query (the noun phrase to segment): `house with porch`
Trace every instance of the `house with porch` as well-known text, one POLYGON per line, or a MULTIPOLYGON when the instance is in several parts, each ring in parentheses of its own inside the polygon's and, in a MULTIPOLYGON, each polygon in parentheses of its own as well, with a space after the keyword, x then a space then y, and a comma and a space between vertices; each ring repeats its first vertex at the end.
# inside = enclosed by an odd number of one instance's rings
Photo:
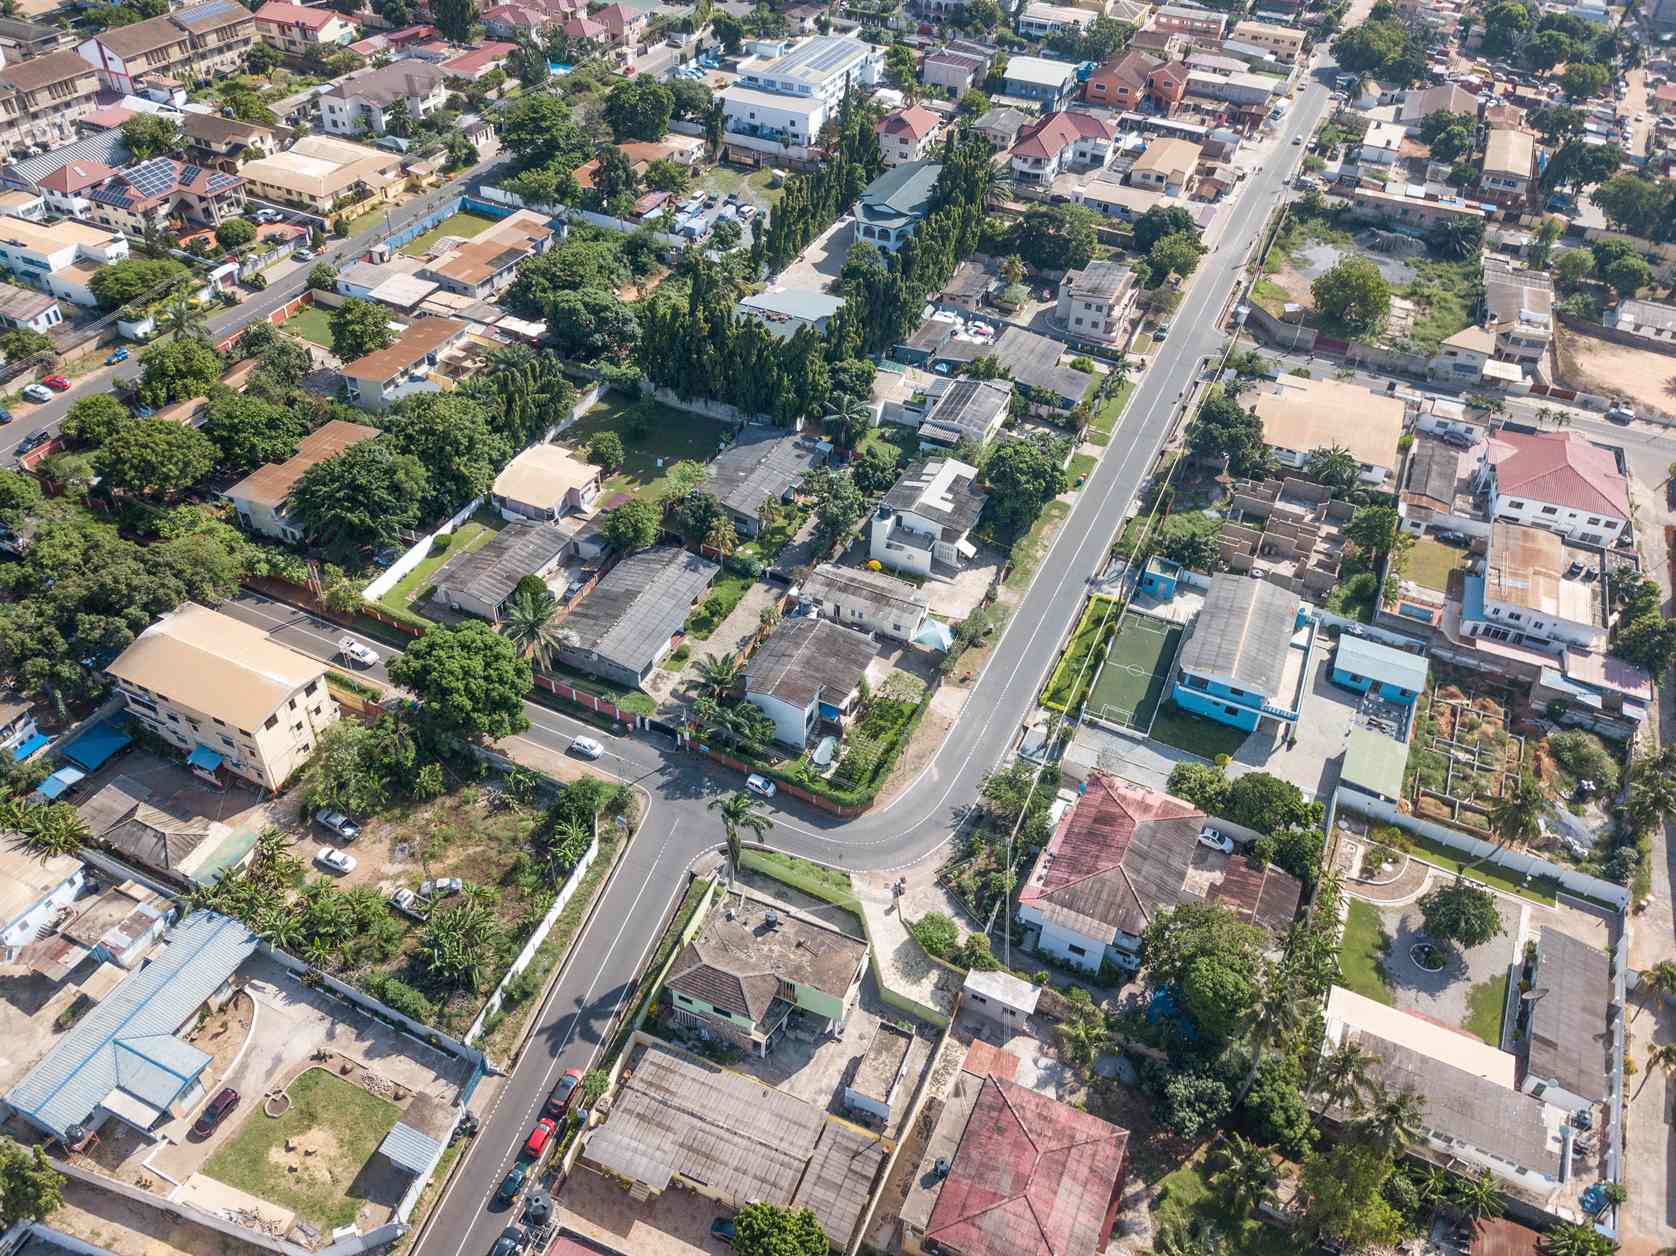
POLYGON ((1214 577, 1178 659, 1171 697, 1182 709, 1251 733, 1266 719, 1294 725, 1298 720, 1313 635, 1312 620, 1297 594, 1271 581, 1222 572, 1214 577))
POLYGON ((869 634, 822 618, 806 617, 784 619, 750 656, 743 669, 744 698, 774 720, 775 741, 802 751, 822 721, 839 729, 855 705, 866 670, 877 654, 869 634))

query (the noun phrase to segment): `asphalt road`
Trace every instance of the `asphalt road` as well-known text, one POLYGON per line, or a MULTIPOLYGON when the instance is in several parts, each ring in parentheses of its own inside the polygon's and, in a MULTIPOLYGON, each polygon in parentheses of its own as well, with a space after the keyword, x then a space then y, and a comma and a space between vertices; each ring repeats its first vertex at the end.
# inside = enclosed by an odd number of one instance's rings
MULTIPOLYGON (((840 820, 782 797, 772 804, 771 846, 849 870, 893 870, 917 862, 950 841, 985 772, 1003 756, 1035 705, 1035 698, 1079 607, 1087 578, 1099 570, 1204 358, 1225 343, 1217 319, 1242 275, 1242 263, 1303 156, 1291 138, 1311 133, 1325 112, 1331 61, 1325 59, 1300 89, 1265 165, 1247 179, 1214 251, 1208 254, 1173 321, 1174 331, 1142 378, 1122 424, 1095 469, 974 687, 962 716, 923 775, 892 805, 852 820, 840 820)), ((527 703, 530 741, 561 751, 582 733, 605 741, 608 753, 597 766, 645 788, 652 805, 588 925, 578 938, 539 1017, 537 1034, 482 1118, 483 1125, 417 1249, 422 1256, 486 1253, 510 1217, 490 1206, 495 1187, 513 1161, 545 1096, 565 1068, 589 1068, 695 858, 719 845, 719 828, 704 807, 711 796, 737 788, 741 782, 697 756, 674 753, 660 736, 612 738, 546 707, 527 703)), ((227 608, 300 650, 334 660, 340 628, 251 594, 227 608)))
MULTIPOLYGON (((341 267, 380 239, 420 217, 440 200, 463 191, 468 183, 492 169, 501 160, 497 158, 469 168, 447 184, 424 197, 392 209, 387 221, 346 240, 332 241, 317 259, 295 265, 289 274, 261 292, 246 294, 242 303, 211 316, 205 324, 209 340, 218 341, 248 325, 264 319, 305 290, 308 272, 318 260, 328 260, 341 267)), ((132 357, 109 370, 101 369, 78 380, 73 388, 40 405, 23 404, 15 408, 16 420, 0 429, 0 459, 13 454, 20 442, 37 432, 55 427, 71 406, 82 397, 111 391, 115 381, 137 378, 141 370, 140 353, 131 345, 132 357)))

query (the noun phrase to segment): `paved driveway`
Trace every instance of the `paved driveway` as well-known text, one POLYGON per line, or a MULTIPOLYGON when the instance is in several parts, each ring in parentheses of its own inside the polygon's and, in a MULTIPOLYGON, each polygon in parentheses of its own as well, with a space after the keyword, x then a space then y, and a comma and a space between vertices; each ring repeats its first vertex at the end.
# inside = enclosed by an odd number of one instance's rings
POLYGON ((1392 940, 1383 967, 1398 1008, 1415 1013, 1441 1024, 1464 1028, 1468 1010, 1468 996, 1473 987, 1505 975, 1515 955, 1521 931, 1521 902, 1498 894, 1497 903, 1504 927, 1502 936, 1473 949, 1446 948, 1447 961, 1441 972, 1427 973, 1412 959, 1411 950, 1421 939, 1424 932, 1418 903, 1381 910, 1381 918, 1392 940))
POLYGON ((1326 799, 1337 785, 1343 754, 1357 706, 1358 695, 1331 682, 1331 653, 1324 640, 1319 640, 1311 664, 1313 673, 1296 727, 1297 744, 1289 748, 1283 735, 1271 740, 1257 734, 1247 738, 1228 765, 1230 777, 1259 769, 1297 785, 1307 797, 1326 799))

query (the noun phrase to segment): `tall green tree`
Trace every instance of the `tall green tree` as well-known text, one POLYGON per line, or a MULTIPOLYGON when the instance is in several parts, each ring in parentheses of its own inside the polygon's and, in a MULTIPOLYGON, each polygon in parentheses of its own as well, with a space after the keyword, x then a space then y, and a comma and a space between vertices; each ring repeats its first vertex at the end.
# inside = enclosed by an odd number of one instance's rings
POLYGON ((40 1145, 26 1149, 8 1137, 0 1141, 0 1222, 7 1228, 21 1221, 45 1221, 62 1205, 65 1177, 52 1167, 40 1145))
POLYGON ((401 453, 389 439, 382 437, 362 442, 308 469, 294 486, 288 500, 290 510, 310 541, 340 556, 352 556, 367 548, 382 548, 395 543, 401 531, 414 529, 421 519, 421 505, 430 493, 428 473, 416 457, 401 453))
POLYGON ((760 841, 773 826, 757 797, 743 791, 736 791, 731 794, 712 797, 706 809, 717 812, 723 828, 728 863, 727 887, 730 891, 742 860, 742 833, 748 830, 760 841))
POLYGON ((214 466, 217 450, 209 438, 194 428, 165 420, 143 420, 131 424, 117 432, 95 457, 101 479, 110 489, 144 495, 170 496, 202 480, 214 466))
POLYGON ((731 1247, 738 1256, 825 1256, 831 1245, 814 1212, 808 1208, 794 1209, 766 1202, 754 1202, 734 1213, 735 1236, 731 1247))
POLYGON ((472 622, 453 628, 433 628, 388 664, 391 681, 412 691, 419 698, 421 717, 433 732, 470 739, 506 737, 526 730, 530 724, 521 707, 533 681, 530 661, 521 657, 512 643, 485 624, 472 622))
POLYGON ((360 298, 349 298, 329 316, 329 329, 332 351, 341 361, 348 363, 390 346, 396 340, 385 307, 380 304, 360 298))

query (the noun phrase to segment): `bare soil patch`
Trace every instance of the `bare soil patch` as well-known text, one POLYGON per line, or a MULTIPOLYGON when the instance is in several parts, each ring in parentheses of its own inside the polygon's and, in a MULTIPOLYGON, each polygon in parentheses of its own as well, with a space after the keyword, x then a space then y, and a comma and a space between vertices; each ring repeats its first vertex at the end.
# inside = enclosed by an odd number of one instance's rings
POLYGON ((1667 417, 1676 416, 1676 357, 1618 344, 1561 327, 1556 327, 1555 342, 1559 382, 1566 388, 1629 399, 1636 408, 1667 417))

